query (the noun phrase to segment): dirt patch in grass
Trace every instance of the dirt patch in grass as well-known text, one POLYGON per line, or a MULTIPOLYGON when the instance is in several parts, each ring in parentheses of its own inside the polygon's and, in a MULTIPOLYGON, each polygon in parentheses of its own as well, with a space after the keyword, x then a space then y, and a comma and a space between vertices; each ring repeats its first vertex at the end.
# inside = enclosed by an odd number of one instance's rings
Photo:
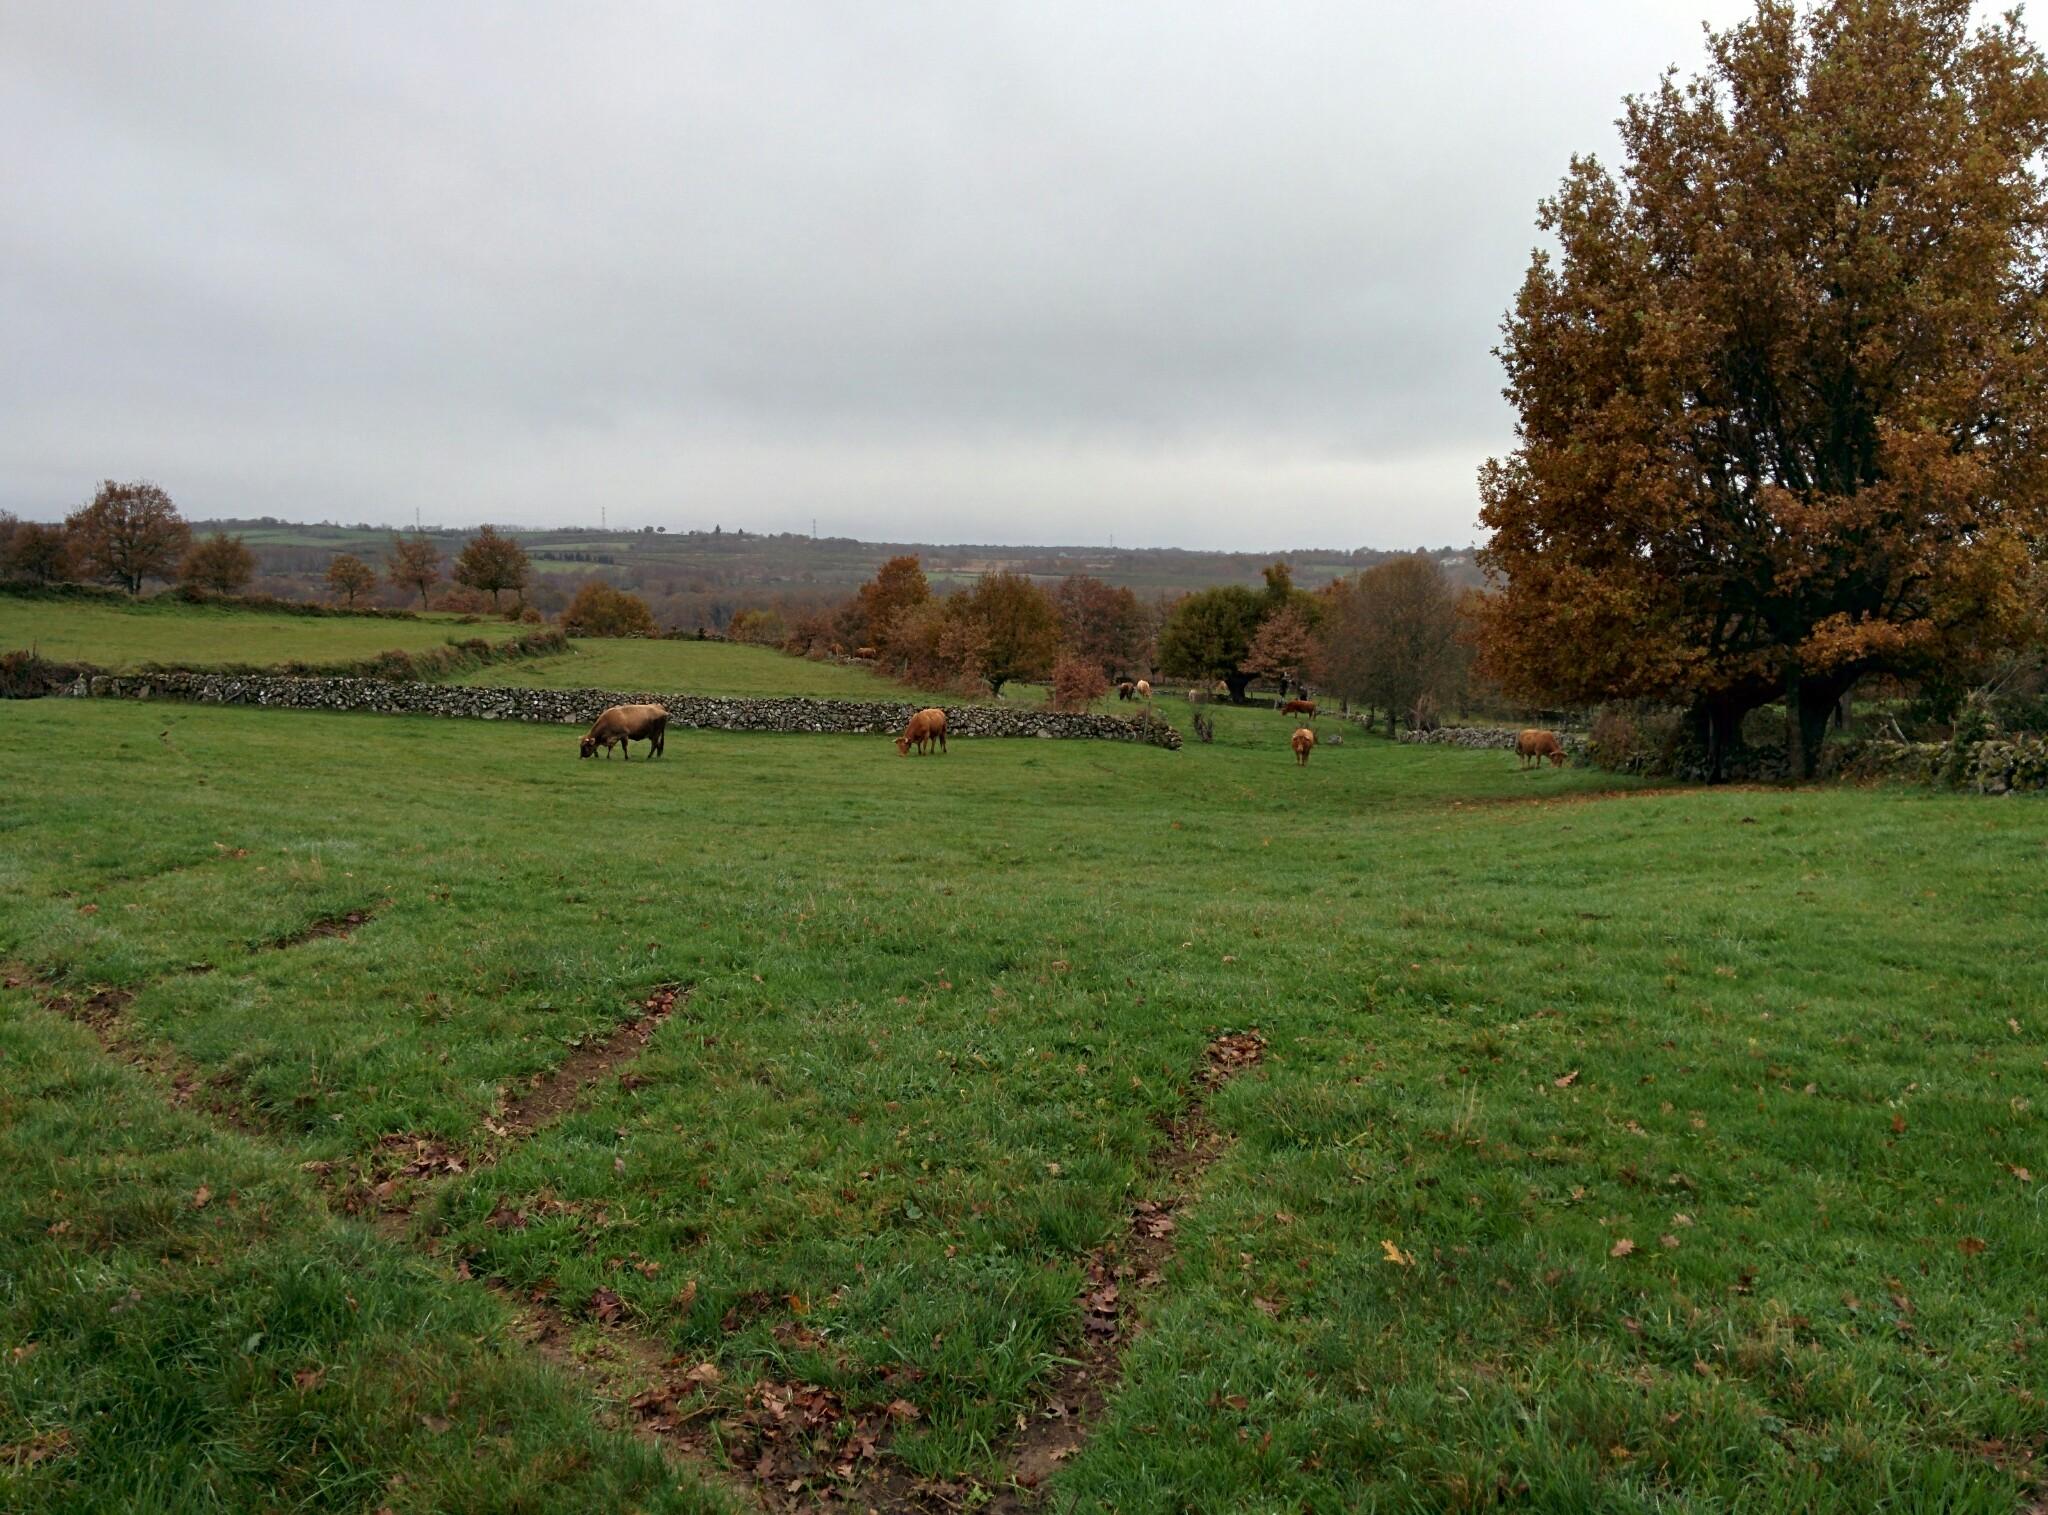
POLYGON ((269 950, 284 950, 323 938, 348 939, 354 931, 369 923, 376 915, 375 908, 365 907, 334 916, 320 918, 300 930, 275 939, 268 944, 269 950))
MULTIPOLYGON (((402 1239, 414 1214, 441 1184, 454 1177, 493 1165, 504 1152, 577 1107, 587 1092, 634 1061, 688 992, 684 985, 657 986, 641 1004, 642 1014, 602 1037, 587 1041, 553 1070, 537 1077, 527 1089, 507 1100, 501 1116, 484 1122, 493 1142, 488 1149, 467 1154, 435 1137, 407 1132, 387 1133, 368 1157, 347 1164, 317 1160, 302 1166, 318 1176, 345 1213, 367 1217, 387 1236, 402 1239)), ((523 1214, 506 1223, 525 1225, 523 1214)))
MULTIPOLYGON (((1229 1144, 1207 1121, 1203 1095, 1196 1095, 1167 1129, 1149 1161, 1156 1178, 1152 1196, 1133 1203, 1125 1231, 1089 1254, 1084 1263, 1083 1334, 1073 1362, 1057 1377, 1044 1407, 1015 1440, 1010 1455, 1011 1487, 998 1492, 988 1508, 993 1511, 1024 1511, 1038 1506, 1037 1488, 1077 1451, 1119 1381, 1122 1356, 1139 1326, 1131 1307, 1144 1291, 1159 1285, 1175 1245, 1176 1213, 1190 1201, 1201 1174, 1229 1144)), ((1209 1042, 1196 1082, 1210 1093, 1262 1061, 1267 1041, 1256 1029, 1218 1034, 1209 1042)))
POLYGON ((507 1099, 504 1110, 493 1124, 493 1134, 507 1141, 523 1140, 580 1104, 587 1091, 622 1071, 640 1055, 653 1035, 687 997, 688 989, 680 984, 664 984, 653 990, 641 1005, 642 1014, 599 1039, 585 1041, 549 1073, 538 1077, 528 1088, 507 1099))
MULTIPOLYGON (((44 1008, 90 1029, 106 1054, 144 1073, 163 1089, 167 1102, 176 1107, 201 1109, 246 1136, 267 1139, 273 1134, 267 1122, 233 1098, 231 1079, 208 1074, 170 1049, 138 1041, 125 1013, 136 997, 136 990, 106 986, 80 996, 60 990, 47 978, 22 965, 12 965, 0 977, 8 989, 30 988, 44 1008)), ((186 972, 211 971, 210 965, 199 965, 186 972)))

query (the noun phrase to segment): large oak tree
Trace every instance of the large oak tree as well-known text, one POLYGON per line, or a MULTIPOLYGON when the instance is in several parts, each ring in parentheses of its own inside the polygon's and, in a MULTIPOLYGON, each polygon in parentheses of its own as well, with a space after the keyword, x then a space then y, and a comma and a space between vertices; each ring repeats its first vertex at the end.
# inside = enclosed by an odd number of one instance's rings
POLYGON ((145 578, 171 579, 190 542, 190 529, 163 488, 146 481, 119 483, 105 480, 92 502, 67 517, 64 525, 74 556, 89 575, 117 583, 131 595, 138 594, 145 578))
POLYGON ((1784 0, 1763 0, 1752 20, 1710 38, 1706 71, 1626 104, 1621 177, 1580 159, 1540 216, 1557 249, 1537 254, 1503 331, 1509 397, 1520 411, 1518 450, 1481 471, 1486 566, 1500 588, 1480 608, 1483 665, 1512 692, 1539 701, 1647 697, 1686 703, 1716 764, 1750 709, 1783 695, 1794 770, 1811 775, 1829 710, 1863 674, 1953 671, 2021 636, 2048 509, 2048 344, 2041 153, 2048 144, 2048 74, 2015 20, 1972 32, 1967 0, 1834 0, 1802 16, 1784 0))
POLYGON ((530 575, 530 561, 527 553, 516 539, 502 535, 486 524, 464 546, 453 566, 451 577, 459 584, 488 593, 494 610, 499 607, 499 595, 503 590, 523 591, 530 575))

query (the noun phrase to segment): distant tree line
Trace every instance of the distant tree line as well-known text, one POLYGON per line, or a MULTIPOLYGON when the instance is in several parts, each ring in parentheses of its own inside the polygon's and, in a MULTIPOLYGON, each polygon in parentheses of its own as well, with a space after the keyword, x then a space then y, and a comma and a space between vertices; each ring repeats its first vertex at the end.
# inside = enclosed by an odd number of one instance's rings
POLYGON ((1396 556, 1312 593, 1297 588, 1287 563, 1268 565, 1261 590, 1231 585, 1148 602, 1131 590, 1085 574, 1070 574, 1048 587, 1012 570, 996 571, 943 596, 933 589, 917 555, 893 557, 847 600, 790 617, 760 608, 737 613, 729 628, 732 637, 811 656, 858 655, 915 687, 1000 692, 1013 682, 1049 682, 1055 704, 1080 707, 1126 679, 1190 680, 1205 698, 1220 684, 1224 697, 1241 702, 1261 680, 1281 691, 1312 690, 1387 711, 1390 729, 1401 720, 1426 720, 1437 707, 1465 697, 1469 662, 1463 594, 1430 555, 1396 556))

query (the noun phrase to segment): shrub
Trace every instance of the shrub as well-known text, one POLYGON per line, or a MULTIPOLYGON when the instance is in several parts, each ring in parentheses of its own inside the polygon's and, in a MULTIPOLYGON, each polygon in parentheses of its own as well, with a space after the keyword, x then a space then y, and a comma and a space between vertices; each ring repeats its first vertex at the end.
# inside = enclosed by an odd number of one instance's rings
POLYGON ((583 584, 562 616, 562 627, 572 635, 590 637, 652 637, 660 635, 651 611, 644 601, 601 580, 591 579, 583 584))
POLYGON ((1057 711, 1085 712, 1094 701, 1107 693, 1110 685, 1098 662, 1069 655, 1059 659, 1052 673, 1050 703, 1057 711))

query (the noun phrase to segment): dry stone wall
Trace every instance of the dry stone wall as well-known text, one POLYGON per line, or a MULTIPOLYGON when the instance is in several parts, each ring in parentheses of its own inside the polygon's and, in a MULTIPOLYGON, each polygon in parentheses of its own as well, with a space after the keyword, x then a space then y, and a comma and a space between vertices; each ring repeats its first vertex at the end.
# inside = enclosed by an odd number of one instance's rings
MULTIPOLYGON (((187 673, 81 676, 65 692, 74 697, 152 699, 293 709, 429 715, 454 718, 588 725, 604 709, 620 703, 661 703, 670 711, 671 727, 756 732, 897 734, 919 706, 908 703, 781 698, 752 699, 587 689, 500 688, 372 679, 187 673)), ((945 706, 950 736, 1114 740, 1142 742, 1177 750, 1182 744, 1178 730, 1156 719, 966 704, 945 706)))
MULTIPOLYGON (((1518 734, 1517 729, 1488 727, 1440 727, 1431 731, 1402 731, 1399 740, 1409 743, 1456 746, 1465 748, 1513 750, 1518 734)), ((1579 733, 1560 731, 1556 734, 1568 757, 1580 761, 1586 756, 1586 737, 1579 733)))

